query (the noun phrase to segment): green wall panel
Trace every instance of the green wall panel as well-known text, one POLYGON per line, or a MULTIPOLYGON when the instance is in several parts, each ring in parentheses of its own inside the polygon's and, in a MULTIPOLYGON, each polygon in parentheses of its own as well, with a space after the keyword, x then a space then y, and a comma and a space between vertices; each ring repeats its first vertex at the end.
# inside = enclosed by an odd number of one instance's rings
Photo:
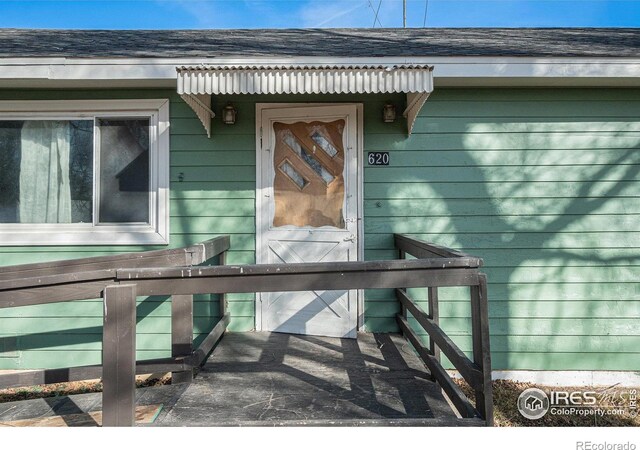
MULTIPOLYGON (((365 151, 390 151, 390 167, 365 167, 365 254, 367 259, 395 258, 391 232, 406 233, 483 257, 489 282, 489 310, 494 369, 569 370, 637 370, 640 365, 640 217, 640 127, 637 116, 640 97, 639 90, 515 89, 441 90, 431 94, 409 139, 399 134, 365 135, 365 151)), ((442 326, 466 352, 471 350, 468 297, 467 290, 440 289, 442 326)), ((389 332, 395 329, 393 316, 398 309, 391 290, 367 291, 366 322, 367 328, 389 332)), ((426 292, 419 290, 414 293, 426 310, 426 292)))
MULTIPOLYGON (((640 89, 439 89, 429 98, 409 138, 403 120, 387 125, 380 121, 382 107, 389 99, 402 112, 403 96, 233 96, 214 99, 216 113, 230 100, 238 109, 237 124, 229 127, 214 119, 212 136, 209 140, 191 109, 171 90, 0 91, 0 99, 30 99, 169 98, 171 102, 171 247, 186 245, 220 234, 231 234, 230 264, 246 264, 255 262, 255 102, 364 102, 364 151, 390 151, 391 162, 389 167, 366 167, 364 173, 365 259, 394 259, 392 232, 406 233, 483 257, 489 285, 493 362, 494 369, 569 370, 636 370, 640 365, 640 169, 640 89)), ((0 368, 59 367, 100 362, 101 302, 93 301, 0 310, 0 337, 18 338, 18 350, 0 352, 0 368)), ((155 358, 169 355, 169 300, 151 298, 138 301, 139 358, 155 358)), ((65 259, 158 248, 133 246, 119 247, 0 247, 0 265, 65 259)), ((471 351, 467 289, 440 289, 442 326, 465 351, 471 351)), ((370 331, 397 331, 394 316, 399 309, 391 290, 367 290, 365 298, 365 328, 370 331)), ((229 294, 232 331, 248 331, 254 328, 255 307, 252 294, 229 294)), ((198 344, 217 317, 217 299, 204 296, 195 301, 194 338, 198 344)), ((426 309, 424 289, 412 292, 426 309)))
MULTIPOLYGON (((0 91, 0 99, 32 99, 169 98, 171 127, 170 179, 171 247, 187 245, 222 234, 230 234, 232 250, 227 259, 232 265, 255 262, 254 190, 255 186, 255 140, 252 128, 247 135, 237 134, 220 137, 217 130, 224 127, 219 123, 214 124, 214 139, 208 140, 196 116, 172 90, 32 91, 0 91)), ((55 367, 100 363, 102 312, 101 302, 96 300, 0 310, 0 336, 17 337, 17 351, 0 353, 0 369, 55 367)), ((151 297, 138 303, 138 358, 166 357, 170 354, 170 302, 151 297)), ((0 265, 6 265, 94 256, 123 252, 162 248, 154 246, 94 247, 0 247, 0 265)), ((194 337, 197 344, 206 334, 219 315, 217 297, 201 296, 194 304, 194 337)), ((243 295, 229 295, 230 308, 233 318, 230 329, 236 331, 252 330, 254 326, 254 311, 253 296, 243 295)))

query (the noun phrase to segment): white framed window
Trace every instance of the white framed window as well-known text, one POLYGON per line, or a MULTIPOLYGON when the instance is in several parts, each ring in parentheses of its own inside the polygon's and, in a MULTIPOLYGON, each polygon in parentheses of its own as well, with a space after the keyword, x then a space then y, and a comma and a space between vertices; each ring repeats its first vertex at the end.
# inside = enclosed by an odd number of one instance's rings
POLYGON ((169 101, 165 99, 121 100, 0 101, 0 245, 103 245, 168 244, 169 236, 169 101))

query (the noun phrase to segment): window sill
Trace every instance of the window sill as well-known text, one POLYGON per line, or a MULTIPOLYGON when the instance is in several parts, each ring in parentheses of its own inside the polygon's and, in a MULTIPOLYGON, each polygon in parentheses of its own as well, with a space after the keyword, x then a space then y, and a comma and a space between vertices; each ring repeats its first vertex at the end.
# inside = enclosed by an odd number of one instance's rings
POLYGON ((11 230, 0 226, 0 246, 37 246, 102 245, 165 245, 169 244, 168 237, 147 226, 115 226, 93 227, 89 229, 85 227, 67 227, 63 230, 59 229, 45 228, 41 225, 26 225, 27 229, 22 225, 23 230, 11 230))

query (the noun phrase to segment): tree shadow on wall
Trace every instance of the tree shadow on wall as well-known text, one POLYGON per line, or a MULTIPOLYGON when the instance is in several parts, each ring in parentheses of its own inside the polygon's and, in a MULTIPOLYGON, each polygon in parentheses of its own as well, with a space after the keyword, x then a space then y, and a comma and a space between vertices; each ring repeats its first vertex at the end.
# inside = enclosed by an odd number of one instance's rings
MULTIPOLYGON (((630 141, 624 130, 582 134, 544 123, 518 124, 467 123, 465 133, 448 135, 447 151, 432 148, 428 142, 429 166, 420 175, 402 180, 402 193, 389 184, 386 197, 410 199, 409 205, 390 209, 394 230, 465 251, 484 258, 488 277, 494 369, 537 369, 612 370, 619 360, 611 357, 612 345, 627 349, 637 347, 640 328, 634 321, 614 319, 634 316, 634 304, 625 300, 638 300, 638 267, 640 263, 637 192, 640 169, 640 136, 630 141), (411 203, 423 213, 416 221, 411 218, 411 203)), ((452 334, 464 350, 471 350, 464 336, 469 329, 468 315, 460 315, 458 306, 451 307, 453 317, 443 319, 445 331, 452 334)), ((428 141, 434 136, 422 135, 428 141)), ((397 150, 407 145, 407 140, 397 150)))

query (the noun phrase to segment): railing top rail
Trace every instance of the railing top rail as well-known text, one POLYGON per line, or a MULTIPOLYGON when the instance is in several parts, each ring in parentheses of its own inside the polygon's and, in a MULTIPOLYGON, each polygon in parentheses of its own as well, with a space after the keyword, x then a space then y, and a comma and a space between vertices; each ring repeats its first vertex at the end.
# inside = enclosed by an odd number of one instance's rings
POLYGON ((291 291, 361 289, 378 289, 402 287, 449 286, 473 286, 478 284, 479 269, 461 258, 449 259, 437 259, 387 260, 383 261, 277 264, 181 268, 167 268, 123 269, 118 271, 117 280, 121 283, 136 283, 139 295, 160 295, 218 293, 272 292, 291 291))
POLYGON ((481 258, 464 253, 459 251, 411 237, 411 236, 400 234, 394 234, 394 239, 396 247, 400 250, 417 258, 459 258, 472 259, 477 261, 477 267, 482 266, 483 262, 481 258))
POLYGON ((129 282, 142 283, 140 295, 169 295, 189 293, 264 292, 287 290, 292 281, 303 290, 322 288, 328 289, 377 288, 416 285, 425 286, 418 278, 425 275, 435 285, 450 285, 468 286, 476 284, 478 270, 482 263, 482 259, 456 252, 454 257, 447 257, 433 245, 396 234, 396 240, 417 259, 320 263, 271 264, 202 267, 196 265, 229 249, 229 236, 223 236, 180 249, 118 255, 118 257, 88 258, 65 265, 60 273, 43 270, 56 268, 50 264, 40 265, 32 265, 14 266, 11 278, 0 278, 0 308, 79 300, 99 297, 106 286, 114 283, 129 282), (184 286, 188 282, 197 282, 197 286, 184 286), (181 282, 179 289, 171 282, 181 282), (438 250, 437 258, 432 256, 438 250))
POLYGON ((37 276, 22 278, 16 278, 4 280, 0 280, 0 292, 7 291, 13 291, 23 289, 41 288, 62 285, 110 280, 115 280, 117 275, 117 269, 104 269, 81 272, 75 272, 41 276, 37 276))
POLYGON ((428 259, 394 260, 358 262, 277 264, 232 266, 192 266, 124 269, 117 269, 115 274, 107 271, 90 272, 71 275, 9 280, 0 283, 0 308, 80 300, 100 297, 102 291, 106 286, 116 283, 134 283, 138 285, 138 295, 173 295, 177 294, 267 292, 297 290, 330 289, 328 290, 408 287, 425 286, 425 282, 435 286, 469 286, 477 284, 478 268, 476 259, 456 258, 432 258, 428 259))
POLYGON ((197 267, 170 267, 119 269, 116 278, 120 281, 134 281, 138 279, 189 278, 199 278, 223 276, 272 275, 285 274, 304 274, 309 275, 345 272, 399 271, 425 269, 452 269, 456 268, 469 269, 478 269, 477 258, 430 258, 426 259, 402 260, 356 261, 321 263, 292 263, 237 265, 197 267))
POLYGON ((220 236, 199 243, 179 248, 127 253, 112 255, 38 263, 0 267, 0 280, 14 280, 18 278, 29 278, 70 275, 80 273, 122 268, 147 267, 154 265, 173 266, 193 265, 202 264, 216 255, 229 248, 229 236, 220 236))

